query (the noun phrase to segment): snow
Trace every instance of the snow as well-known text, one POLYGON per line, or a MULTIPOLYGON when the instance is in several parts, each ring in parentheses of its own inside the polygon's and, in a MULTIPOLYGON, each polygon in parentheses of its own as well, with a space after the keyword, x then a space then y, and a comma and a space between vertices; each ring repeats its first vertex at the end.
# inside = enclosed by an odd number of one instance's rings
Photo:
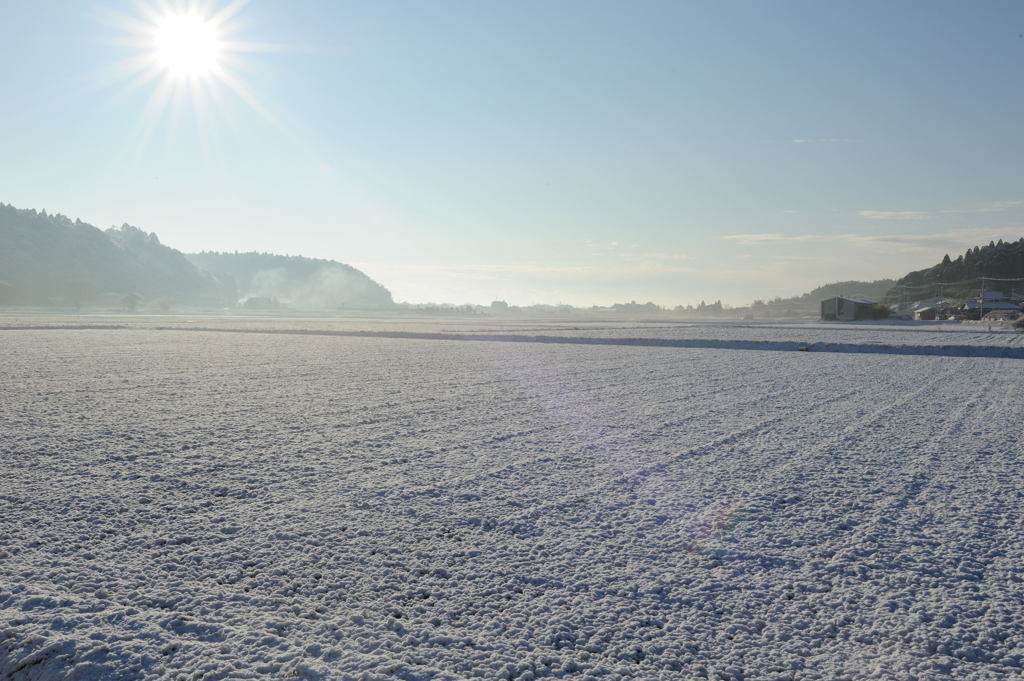
POLYGON ((1019 423, 1021 336, 950 324, 617 323, 171 318, 1 318, 0 476, 0 678, 9 679, 901 679, 1003 679, 1024 677, 1024 494, 1019 423))

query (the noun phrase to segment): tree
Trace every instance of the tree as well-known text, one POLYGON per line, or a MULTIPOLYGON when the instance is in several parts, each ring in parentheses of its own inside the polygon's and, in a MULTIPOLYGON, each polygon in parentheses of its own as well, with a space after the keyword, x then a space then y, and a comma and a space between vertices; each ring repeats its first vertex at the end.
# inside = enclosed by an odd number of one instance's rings
POLYGON ((75 306, 78 307, 95 299, 99 292, 99 286, 93 278, 86 276, 79 277, 71 277, 64 280, 61 286, 63 296, 75 306))
POLYGON ((135 293, 129 293, 122 298, 122 303, 126 311, 131 312, 135 311, 142 300, 141 296, 135 293))

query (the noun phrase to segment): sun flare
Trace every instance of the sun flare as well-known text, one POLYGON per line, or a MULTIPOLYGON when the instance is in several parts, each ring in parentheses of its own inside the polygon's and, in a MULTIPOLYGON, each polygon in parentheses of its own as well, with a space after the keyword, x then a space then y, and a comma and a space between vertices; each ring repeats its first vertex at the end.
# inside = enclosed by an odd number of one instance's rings
POLYGON ((188 77, 200 77, 208 75, 218 69, 222 47, 216 28, 213 23, 196 14, 179 14, 165 16, 157 25, 154 37, 154 44, 157 61, 170 75, 188 77))
POLYGON ((216 131, 238 124, 235 118, 247 109, 289 134, 246 78, 259 73, 247 55, 283 51, 280 45, 255 40, 242 34, 238 16, 250 0, 135 0, 137 11, 133 15, 112 11, 102 13, 103 21, 116 28, 120 34, 111 38, 111 42, 132 49, 132 54, 111 66, 101 77, 109 83, 124 82, 124 92, 148 91, 135 134, 139 148, 145 147, 160 126, 166 122, 179 122, 185 114, 192 113, 205 153, 214 153, 218 146, 216 131))

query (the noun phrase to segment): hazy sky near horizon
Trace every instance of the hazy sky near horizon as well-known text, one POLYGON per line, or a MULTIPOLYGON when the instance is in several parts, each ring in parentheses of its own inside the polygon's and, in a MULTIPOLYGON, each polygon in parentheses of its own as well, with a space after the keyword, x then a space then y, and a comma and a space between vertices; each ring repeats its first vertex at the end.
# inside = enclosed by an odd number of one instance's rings
POLYGON ((634 299, 671 305, 718 299, 734 304, 800 293, 828 281, 898 276, 980 243, 1024 237, 1024 5, 1016 0, 978 2, 662 1, 396 1, 274 0, 183 2, 5 1, 0 9, 0 201, 60 213, 103 227, 128 221, 180 250, 256 250, 335 259, 358 266, 406 301, 606 304, 634 299), (173 75, 166 61, 153 60, 159 16, 189 12, 220 18, 217 71, 197 76, 173 75))

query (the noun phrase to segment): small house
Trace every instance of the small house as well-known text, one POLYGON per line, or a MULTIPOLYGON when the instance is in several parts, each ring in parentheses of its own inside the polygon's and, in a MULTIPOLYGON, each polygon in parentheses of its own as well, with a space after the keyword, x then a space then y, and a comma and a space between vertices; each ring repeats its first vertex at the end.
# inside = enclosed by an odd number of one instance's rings
POLYGON ((952 310, 956 305, 950 301, 942 298, 934 298, 926 300, 918 301, 913 306, 913 317, 917 320, 930 320, 943 319, 947 318, 952 310))
POLYGON ((1000 300, 991 300, 987 298, 981 299, 969 300, 964 302, 959 311, 962 317, 966 319, 977 320, 981 319, 985 315, 994 311, 1012 312, 1011 311, 1021 312, 1021 307, 1013 303, 1000 300))
POLYGON ((1011 300, 1007 295, 1000 291, 992 290, 981 291, 981 294, 978 300, 988 303, 993 302, 1008 302, 1011 300))

